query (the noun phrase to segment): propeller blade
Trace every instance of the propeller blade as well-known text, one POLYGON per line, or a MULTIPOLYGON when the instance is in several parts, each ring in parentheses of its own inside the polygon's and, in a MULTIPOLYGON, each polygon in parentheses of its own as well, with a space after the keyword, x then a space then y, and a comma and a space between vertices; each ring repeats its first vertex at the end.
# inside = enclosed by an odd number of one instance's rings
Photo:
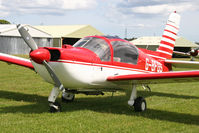
POLYGON ((31 49, 31 50, 35 51, 34 50, 38 49, 37 45, 26 29, 21 25, 19 25, 21 24, 17 25, 17 28, 22 37, 27 44, 31 49))
POLYGON ((54 71, 50 65, 44 60, 43 63, 50 75, 54 82, 56 87, 57 87, 61 90, 65 89, 64 88, 62 84, 56 75, 54 71))

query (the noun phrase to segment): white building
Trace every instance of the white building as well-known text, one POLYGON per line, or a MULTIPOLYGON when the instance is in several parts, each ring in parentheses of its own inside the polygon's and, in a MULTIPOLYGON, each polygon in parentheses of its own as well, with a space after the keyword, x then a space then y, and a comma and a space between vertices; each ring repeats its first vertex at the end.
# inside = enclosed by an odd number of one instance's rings
MULTIPOLYGON (((8 24, 0 24, 0 51, 1 53, 14 54, 27 54, 30 52, 30 48, 26 45, 24 41, 21 37, 17 29, 16 25, 8 24)), ((49 34, 34 27, 29 25, 24 25, 28 30, 28 31, 35 41, 39 47, 48 46, 52 46, 52 36, 49 34)))
POLYGON ((104 34, 96 29, 90 25, 50 25, 48 26, 33 26, 36 28, 46 32, 47 33, 51 35, 52 35, 53 39, 53 46, 56 47, 60 47, 64 44, 68 44, 72 45, 80 39, 86 36, 99 35, 104 35, 104 34))
MULTIPOLYGON (((144 48, 149 50, 156 51, 157 47, 158 48, 162 37, 156 36, 148 36, 144 37, 141 37, 130 42, 132 43, 138 47, 140 48, 144 48)), ((187 52, 191 50, 191 48, 195 48, 199 46, 199 45, 196 44, 182 37, 178 37, 176 40, 174 50, 176 51, 187 52)))

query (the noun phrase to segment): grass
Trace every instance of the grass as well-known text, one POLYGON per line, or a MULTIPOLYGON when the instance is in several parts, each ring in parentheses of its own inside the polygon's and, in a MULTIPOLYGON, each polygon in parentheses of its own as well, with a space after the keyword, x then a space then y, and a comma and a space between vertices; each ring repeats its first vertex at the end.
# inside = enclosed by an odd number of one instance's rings
MULTIPOLYGON (((46 132, 75 132, 82 133, 89 132, 91 133, 100 132, 142 132, 193 132, 197 133, 199 130, 199 83, 191 83, 150 85, 152 92, 145 91, 139 87, 138 95, 144 96, 147 102, 148 108, 147 112, 140 113, 134 112, 127 104, 128 98, 125 93, 119 92, 115 93, 113 98, 111 93, 105 93, 105 96, 94 96, 76 95, 75 102, 66 104, 61 102, 63 112, 52 114, 48 112, 48 105, 47 98, 53 86, 43 81, 34 71, 15 65, 9 65, 6 63, 0 62, 0 132, 4 133, 15 132, 25 133, 46 132)), ((61 101, 59 96, 58 101, 61 101)))

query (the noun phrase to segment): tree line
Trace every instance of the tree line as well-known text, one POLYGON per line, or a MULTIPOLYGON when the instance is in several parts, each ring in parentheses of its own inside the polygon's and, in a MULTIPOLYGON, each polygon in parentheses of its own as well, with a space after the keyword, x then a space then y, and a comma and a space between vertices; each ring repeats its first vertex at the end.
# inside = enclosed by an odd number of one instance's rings
POLYGON ((11 24, 9 21, 2 19, 0 19, 0 24, 11 24))

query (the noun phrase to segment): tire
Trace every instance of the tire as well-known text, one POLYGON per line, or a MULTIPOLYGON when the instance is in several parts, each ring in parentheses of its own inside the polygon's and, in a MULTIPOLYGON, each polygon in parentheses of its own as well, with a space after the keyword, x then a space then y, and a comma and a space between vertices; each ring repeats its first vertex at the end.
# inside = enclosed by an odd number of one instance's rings
POLYGON ((147 108, 146 101, 143 97, 139 97, 135 99, 134 108, 135 111, 138 112, 142 112, 146 110, 147 108))
POLYGON ((51 103, 49 107, 50 107, 50 110, 48 110, 52 113, 61 112, 61 105, 57 102, 53 103, 51 103))
POLYGON ((75 98, 75 95, 73 94, 67 93, 63 93, 61 98, 62 100, 62 102, 68 103, 69 102, 73 102, 75 98))

